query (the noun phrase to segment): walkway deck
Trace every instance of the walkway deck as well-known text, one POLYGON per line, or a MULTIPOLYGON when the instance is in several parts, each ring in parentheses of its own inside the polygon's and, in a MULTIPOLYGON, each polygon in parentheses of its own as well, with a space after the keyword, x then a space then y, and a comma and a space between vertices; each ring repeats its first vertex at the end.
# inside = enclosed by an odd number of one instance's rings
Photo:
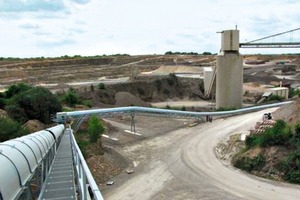
POLYGON ((39 199, 45 200, 48 199, 57 199, 61 200, 66 199, 77 199, 74 175, 73 159, 72 155, 70 137, 70 131, 67 129, 62 137, 61 142, 57 150, 57 154, 54 161, 53 165, 47 178, 44 184, 44 186, 39 199))

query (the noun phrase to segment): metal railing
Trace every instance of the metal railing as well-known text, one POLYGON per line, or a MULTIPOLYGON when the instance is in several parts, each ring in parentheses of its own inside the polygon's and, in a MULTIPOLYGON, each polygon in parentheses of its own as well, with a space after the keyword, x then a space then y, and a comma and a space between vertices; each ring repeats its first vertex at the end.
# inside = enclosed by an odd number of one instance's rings
POLYGON ((80 199, 87 200, 93 199, 98 200, 103 200, 103 197, 93 177, 85 160, 81 152, 73 134, 73 131, 69 125, 69 128, 71 132, 70 136, 74 161, 73 159, 75 170, 75 179, 76 177, 77 186, 79 194, 78 194, 80 199))

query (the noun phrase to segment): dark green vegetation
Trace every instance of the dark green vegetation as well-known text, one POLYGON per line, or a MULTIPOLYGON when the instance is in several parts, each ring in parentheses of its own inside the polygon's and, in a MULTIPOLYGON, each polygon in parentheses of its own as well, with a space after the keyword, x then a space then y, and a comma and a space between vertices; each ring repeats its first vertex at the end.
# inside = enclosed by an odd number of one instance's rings
POLYGON ((74 90, 69 90, 67 93, 62 96, 62 102, 71 107, 73 107, 77 104, 81 103, 79 96, 74 90))
POLYGON ((50 116, 62 110, 61 105, 56 96, 51 93, 48 89, 41 87, 33 87, 22 83, 10 86, 8 90, 5 92, 4 97, 5 106, 4 108, 8 113, 9 116, 20 123, 23 123, 27 121, 32 119, 36 119, 46 124, 51 123, 51 118, 50 116))
POLYGON ((243 156, 243 152, 234 159, 233 158, 233 163, 235 167, 242 169, 249 172, 258 172, 261 170, 266 171, 266 169, 262 169, 268 167, 267 159, 274 162, 273 158, 267 158, 268 153, 268 149, 275 147, 284 147, 287 151, 286 156, 282 157, 278 156, 275 164, 273 164, 273 169, 268 169, 268 171, 272 171, 272 173, 277 175, 282 180, 293 183, 300 183, 300 123, 295 126, 294 131, 288 126, 286 122, 282 120, 278 120, 272 128, 267 129, 261 134, 257 134, 251 135, 246 138, 246 149, 243 151, 246 152, 252 151, 255 149, 259 149, 260 153, 253 157, 247 156, 243 156))
POLYGON ((272 94, 268 99, 268 101, 283 101, 284 99, 284 97, 277 95, 272 94))
POLYGON ((235 167, 239 168, 248 172, 250 172, 254 170, 261 170, 264 166, 266 162, 266 158, 261 154, 259 154, 259 155, 253 158, 245 157, 241 157, 241 158, 236 160, 234 164, 235 167))
POLYGON ((57 59, 55 60, 63 59, 79 59, 77 58, 91 59, 107 57, 111 57, 126 56, 131 56, 128 54, 116 54, 108 55, 102 54, 104 55, 87 56, 76 55, 72 56, 66 55, 58 57, 37 57, 27 58, 9 57, 0 57, 0 61, 15 61, 28 60, 32 61, 35 60, 37 61, 49 59, 57 59))
POLYGON ((102 123, 96 115, 93 115, 90 117, 88 129, 89 139, 90 142, 93 143, 97 142, 99 138, 104 133, 105 129, 102 123))
POLYGON ((21 136, 29 132, 20 126, 29 120, 35 119, 47 124, 51 123, 51 115, 62 110, 61 105, 56 96, 51 93, 48 89, 41 87, 35 87, 22 83, 18 83, 20 84, 11 85, 8 90, 0 95, 0 108, 5 110, 10 118, 0 117, 0 128, 1 126, 0 135, 0 141, 4 141, 10 139, 21 136))
POLYGON ((238 108, 234 107, 221 107, 216 110, 217 111, 228 111, 235 110, 238 108))
MULTIPOLYGON (((164 54, 166 55, 200 55, 202 54, 200 54, 196 52, 175 52, 169 51, 164 54)), ((211 52, 203 52, 202 55, 213 55, 212 54, 211 52)))
POLYGON ((98 151, 102 151, 101 136, 105 131, 105 127, 100 119, 100 118, 95 115, 92 115, 89 120, 88 122, 84 122, 81 127, 79 131, 77 131, 76 135, 76 139, 79 146, 84 156, 87 156, 87 152, 88 148, 92 146, 92 150, 94 148, 98 151))
POLYGON ((0 142, 1 142, 18 137, 25 135, 29 133, 29 131, 21 126, 21 124, 9 118, 0 117, 0 142))
POLYGON ((300 97, 300 91, 296 89, 292 88, 289 88, 289 93, 288 97, 291 98, 295 96, 296 96, 300 97))

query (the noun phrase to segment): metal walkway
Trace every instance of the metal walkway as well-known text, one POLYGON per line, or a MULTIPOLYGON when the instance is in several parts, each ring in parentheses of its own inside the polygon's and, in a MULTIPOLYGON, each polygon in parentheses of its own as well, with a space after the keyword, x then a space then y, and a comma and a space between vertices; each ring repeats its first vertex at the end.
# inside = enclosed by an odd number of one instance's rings
POLYGON ((77 199, 76 192, 74 173, 73 160, 72 150, 70 138, 70 129, 66 129, 66 130, 62 138, 59 146, 57 150, 57 153, 52 166, 42 189, 39 199, 77 199))

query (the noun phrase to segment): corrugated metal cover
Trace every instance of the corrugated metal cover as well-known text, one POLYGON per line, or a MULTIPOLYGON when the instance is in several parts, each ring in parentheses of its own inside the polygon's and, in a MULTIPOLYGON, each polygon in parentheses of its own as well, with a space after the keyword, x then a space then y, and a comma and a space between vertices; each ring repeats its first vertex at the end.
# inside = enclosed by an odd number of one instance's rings
POLYGON ((34 153, 38 163, 40 163, 41 162, 43 157, 43 153, 41 148, 39 144, 35 141, 33 139, 29 138, 21 137, 23 138, 20 138, 14 139, 14 141, 26 144, 27 145, 32 149, 33 153, 34 153))
POLYGON ((4 200, 8 200, 15 199, 22 190, 21 185, 20 187, 18 175, 16 170, 12 163, 7 158, 0 154, 0 184, 0 189, 2 196, 4 200))
POLYGON ((5 142, 1 143, 0 144, 1 145, 8 145, 13 147, 20 151, 26 158, 29 164, 31 172, 33 172, 36 168, 38 165, 38 163, 35 155, 33 151, 29 146, 24 143, 18 141, 12 140, 8 141, 5 142))
MULTIPOLYGON (((25 157, 16 149, 12 147, 4 145, 0 145, 1 156, 2 155, 3 157, 3 155, 10 159, 13 164, 14 164, 16 168, 19 173, 22 185, 25 185, 27 181, 28 181, 32 174, 31 174, 29 165, 25 157)), ((6 172, 2 170, 3 166, 1 162, 0 164, 0 173, 2 173, 6 174, 6 172)), ((11 178, 10 177, 7 173, 8 178, 7 179, 11 178)), ((4 182, 0 182, 1 183, 6 183, 4 182)))
POLYGON ((64 125, 60 124, 62 125, 58 125, 54 127, 52 127, 46 130, 52 131, 51 132, 55 135, 56 141, 57 141, 62 134, 64 129, 64 125))
POLYGON ((33 136, 29 135, 21 138, 24 140, 28 139, 31 140, 36 143, 36 144, 39 148, 41 152, 42 156, 42 158, 45 156, 48 151, 47 145, 45 141, 42 140, 42 139, 35 136, 33 136))
POLYGON ((51 148, 55 141, 53 137, 50 132, 46 131, 43 130, 43 131, 36 132, 36 133, 30 135, 38 136, 44 139, 44 140, 47 144, 48 145, 48 149, 51 148))

